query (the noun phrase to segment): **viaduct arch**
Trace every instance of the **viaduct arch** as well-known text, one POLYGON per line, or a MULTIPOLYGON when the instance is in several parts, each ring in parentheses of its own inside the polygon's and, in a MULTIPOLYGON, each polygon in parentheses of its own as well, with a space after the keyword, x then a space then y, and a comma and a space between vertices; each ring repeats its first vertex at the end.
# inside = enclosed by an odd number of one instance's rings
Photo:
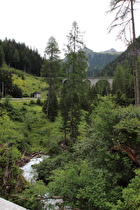
POLYGON ((96 85, 97 82, 101 80, 105 80, 106 81, 110 84, 110 87, 112 90, 113 78, 87 78, 82 81, 89 81, 92 88, 93 85, 96 85))
MULTIPOLYGON (((95 86, 97 82, 101 80, 105 80, 106 81, 110 84, 110 87, 112 90, 113 78, 87 78, 82 81, 89 81, 90 83, 91 88, 94 84, 95 86)), ((64 80, 63 78, 63 82, 64 84, 67 79, 66 77, 64 80)))

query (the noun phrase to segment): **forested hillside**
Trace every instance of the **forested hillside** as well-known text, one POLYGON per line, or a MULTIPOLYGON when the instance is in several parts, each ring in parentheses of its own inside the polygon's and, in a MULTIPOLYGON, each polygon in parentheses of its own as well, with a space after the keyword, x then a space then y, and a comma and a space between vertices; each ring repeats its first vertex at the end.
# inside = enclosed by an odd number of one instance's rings
POLYGON ((0 66, 2 66, 2 63, 4 60, 9 67, 13 67, 17 69, 21 70, 27 73, 33 74, 39 76, 40 76, 40 72, 43 61, 42 57, 39 54, 37 50, 29 48, 23 43, 18 43, 13 39, 14 40, 6 39, 3 41, 0 40, 0 66))
MULTIPOLYGON (((18 43, 14 40, 15 39, 11 40, 6 39, 3 41, 0 40, 0 67, 4 61, 5 61, 8 66, 11 67, 21 70, 27 73, 39 76, 41 75, 41 67, 43 63, 43 58, 41 57, 36 49, 32 49, 27 46, 23 43, 18 43)), ((98 75, 99 75, 99 73, 106 65, 114 60, 121 54, 114 51, 110 53, 109 51, 98 53, 93 51, 87 48, 82 49, 86 54, 86 55, 88 62, 87 77, 92 77, 98 75)))
MULTIPOLYGON (((130 66, 134 66, 133 65, 132 61, 133 62, 132 58, 133 56, 132 57, 133 53, 133 45, 131 44, 127 49, 127 50, 120 55, 113 61, 109 63, 109 64, 104 67, 100 73, 101 76, 105 75, 105 74, 109 76, 113 76, 115 72, 116 68, 118 64, 125 65, 123 64, 127 61, 128 62, 130 66)), ((137 51, 140 58, 140 37, 139 37, 135 40, 137 40, 137 51)))
POLYGON ((14 68, 8 67, 7 65, 3 65, 3 66, 0 70, 0 97, 12 97, 16 98, 29 97, 34 97, 34 93, 38 91, 39 91, 42 93, 42 97, 45 98, 46 98, 47 90, 48 86, 46 83, 44 78, 31 75, 32 74, 28 74, 21 70, 18 70, 14 68))
POLYGON ((32 97, 36 91, 43 91, 47 88, 42 85, 44 81, 41 82, 41 78, 39 79, 43 62, 43 58, 39 55, 38 51, 30 48, 23 43, 18 43, 13 39, 14 40, 6 39, 3 41, 0 40, 0 96, 2 97, 6 97, 6 96, 19 98, 24 97, 32 97), (31 75, 38 76, 38 78, 32 77, 34 76, 29 76, 29 74, 31 75))

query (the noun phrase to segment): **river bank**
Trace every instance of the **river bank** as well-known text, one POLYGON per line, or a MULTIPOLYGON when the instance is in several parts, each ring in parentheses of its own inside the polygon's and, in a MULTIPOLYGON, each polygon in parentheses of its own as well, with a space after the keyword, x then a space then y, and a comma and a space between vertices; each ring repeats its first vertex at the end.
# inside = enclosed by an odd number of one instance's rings
POLYGON ((35 158, 39 158, 43 155, 46 155, 46 153, 39 151, 38 152, 30 153, 32 154, 27 154, 24 152, 18 163, 18 166, 21 167, 22 167, 29 162, 32 158, 37 157, 35 158))

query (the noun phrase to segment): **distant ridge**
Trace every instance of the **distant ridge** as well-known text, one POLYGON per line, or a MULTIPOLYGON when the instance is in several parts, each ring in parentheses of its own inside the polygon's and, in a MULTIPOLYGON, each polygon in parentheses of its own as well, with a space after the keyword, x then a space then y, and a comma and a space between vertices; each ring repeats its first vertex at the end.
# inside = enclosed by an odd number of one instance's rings
POLYGON ((87 76, 90 77, 94 77, 100 74, 98 73, 108 64, 116 59, 120 54, 121 53, 118 53, 115 49, 111 48, 112 49, 102 52, 95 52, 90 49, 86 47, 82 50, 85 52, 88 62, 88 66, 89 66, 87 73, 87 76))
POLYGON ((101 51, 100 53, 104 53, 117 54, 121 54, 123 52, 119 52, 117 51, 113 48, 110 49, 105 51, 101 51))

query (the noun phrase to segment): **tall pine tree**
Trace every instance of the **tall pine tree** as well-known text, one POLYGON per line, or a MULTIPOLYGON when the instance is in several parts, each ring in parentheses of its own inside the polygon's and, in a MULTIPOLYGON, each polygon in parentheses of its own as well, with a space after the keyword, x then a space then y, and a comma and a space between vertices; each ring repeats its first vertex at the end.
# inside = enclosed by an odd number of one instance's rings
POLYGON ((85 54, 82 50, 84 46, 82 39, 82 34, 79 30, 79 28, 77 22, 73 22, 72 29, 67 37, 68 37, 68 42, 66 54, 66 60, 64 64, 64 67, 66 72, 66 76, 67 80, 65 81, 64 86, 62 92, 61 101, 60 103, 61 113, 63 120, 63 126, 62 126, 64 133, 64 139, 66 142, 67 138, 67 134, 69 134, 71 142, 75 141, 78 135, 79 135, 78 126, 80 122, 80 99, 83 93, 83 78, 84 80, 86 74, 85 73, 87 65, 87 60, 85 54))
POLYGON ((50 37, 45 50, 46 55, 49 57, 48 59, 43 62, 45 62, 42 69, 45 73, 49 86, 47 100, 44 106, 44 110, 48 118, 52 121, 54 121, 56 116, 57 116, 58 109, 58 105, 56 96, 55 85, 60 68, 60 60, 58 54, 60 53, 58 45, 54 37, 52 37, 54 36, 50 37))

